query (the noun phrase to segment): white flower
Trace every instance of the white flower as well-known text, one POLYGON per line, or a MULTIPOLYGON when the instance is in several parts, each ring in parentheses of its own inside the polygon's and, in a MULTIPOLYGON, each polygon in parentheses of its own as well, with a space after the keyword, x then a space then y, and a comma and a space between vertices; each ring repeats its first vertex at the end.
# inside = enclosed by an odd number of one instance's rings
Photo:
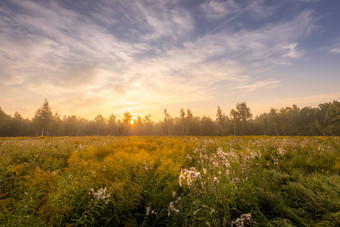
POLYGON ((222 148, 220 147, 217 149, 217 153, 219 157, 223 158, 228 155, 227 153, 223 152, 222 148))
POLYGON ((190 167, 190 170, 196 172, 197 172, 196 168, 194 167, 190 167))
POLYGON ((218 181, 217 177, 214 177, 214 181, 215 183, 219 183, 219 179, 218 181))
POLYGON ((178 197, 175 202, 176 205, 181 199, 181 197, 178 197))
POLYGON ((181 188, 184 180, 186 180, 186 182, 188 186, 192 185, 192 183, 199 179, 201 179, 201 174, 202 173, 194 171, 196 170, 195 168, 191 168, 192 170, 185 169, 181 169, 181 173, 179 177, 179 184, 181 188))
POLYGON ((179 180, 179 186, 182 187, 182 181, 185 179, 183 175, 181 174, 180 173, 179 180))
POLYGON ((144 163, 143 166, 144 170, 147 171, 148 171, 148 167, 146 163, 144 163))
POLYGON ((279 147, 278 149, 278 153, 281 157, 282 156, 287 152, 281 147, 279 147))
POLYGON ((96 201, 108 199, 111 195, 112 194, 106 194, 106 186, 103 190, 103 188, 98 189, 98 190, 96 193, 93 188, 90 188, 89 191, 89 195, 91 195, 93 200, 98 200, 96 201))
POLYGON ((179 213, 179 210, 175 208, 174 203, 175 202, 170 202, 168 208, 168 216, 170 216, 171 212, 175 212, 173 213, 177 214, 179 213))
POLYGON ((157 213, 157 212, 153 210, 149 207, 147 207, 146 210, 146 216, 149 216, 151 214, 152 215, 156 215, 157 213))

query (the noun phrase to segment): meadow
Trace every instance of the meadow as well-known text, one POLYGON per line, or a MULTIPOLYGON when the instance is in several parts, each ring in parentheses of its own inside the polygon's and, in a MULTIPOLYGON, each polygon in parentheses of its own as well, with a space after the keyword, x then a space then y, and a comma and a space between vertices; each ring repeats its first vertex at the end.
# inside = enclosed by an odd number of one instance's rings
POLYGON ((244 137, 67 137, 5 138, 0 139, 0 226, 160 226, 229 226, 243 214, 250 214, 258 226, 340 226, 340 137, 290 137, 246 136, 244 137))

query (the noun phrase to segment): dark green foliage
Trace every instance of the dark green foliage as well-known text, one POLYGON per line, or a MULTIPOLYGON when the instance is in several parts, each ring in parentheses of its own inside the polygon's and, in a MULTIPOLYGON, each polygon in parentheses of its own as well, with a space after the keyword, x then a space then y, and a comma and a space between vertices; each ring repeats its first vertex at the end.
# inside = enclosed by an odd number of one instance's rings
POLYGON ((309 107, 305 107, 301 109, 296 106, 282 108, 279 110, 272 108, 269 113, 262 114, 253 118, 249 107, 244 103, 238 103, 235 110, 230 110, 230 119, 218 106, 215 121, 208 117, 195 117, 190 109, 185 110, 181 109, 179 117, 173 118, 165 109, 163 121, 153 122, 150 115, 144 117, 138 116, 134 119, 132 115, 128 112, 124 113, 124 118, 117 120, 115 115, 111 114, 108 119, 99 113, 94 120, 89 120, 75 116, 64 116, 61 118, 59 114, 53 114, 47 100, 45 100, 41 108, 36 111, 35 117, 31 120, 22 118, 20 114, 16 112, 13 117, 6 114, 0 107, 0 137, 29 136, 76 136, 95 135, 104 136, 108 135, 115 136, 123 136, 134 135, 138 136, 157 135, 171 136, 171 135, 214 136, 243 135, 266 135, 285 136, 289 135, 294 136, 340 136, 340 102, 324 103, 315 108, 309 107), (133 119, 134 124, 130 124, 133 119))

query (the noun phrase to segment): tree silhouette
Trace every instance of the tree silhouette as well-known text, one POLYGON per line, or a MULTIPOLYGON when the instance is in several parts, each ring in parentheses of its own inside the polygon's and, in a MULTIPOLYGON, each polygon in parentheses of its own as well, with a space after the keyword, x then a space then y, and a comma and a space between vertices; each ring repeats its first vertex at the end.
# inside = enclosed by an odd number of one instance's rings
POLYGON ((226 126, 227 116, 225 116, 225 115, 222 111, 220 107, 221 106, 217 106, 216 120, 218 124, 220 133, 221 136, 225 136, 226 130, 226 126))
POLYGON ((238 117, 241 121, 242 125, 242 135, 246 134, 245 133, 245 125, 248 119, 251 119, 252 115, 250 111, 250 110, 249 106, 248 108, 245 102, 241 102, 243 103, 239 103, 236 105, 236 109, 238 116, 238 117))
POLYGON ((230 111, 230 115, 233 120, 233 128, 234 136, 236 136, 236 125, 239 120, 239 115, 237 111, 233 109, 230 111))
POLYGON ((47 99, 45 99, 43 104, 42 107, 37 110, 33 119, 33 122, 35 122, 38 132, 38 134, 41 130, 41 136, 45 135, 43 134, 49 135, 49 130, 51 125, 53 121, 53 115, 47 99))

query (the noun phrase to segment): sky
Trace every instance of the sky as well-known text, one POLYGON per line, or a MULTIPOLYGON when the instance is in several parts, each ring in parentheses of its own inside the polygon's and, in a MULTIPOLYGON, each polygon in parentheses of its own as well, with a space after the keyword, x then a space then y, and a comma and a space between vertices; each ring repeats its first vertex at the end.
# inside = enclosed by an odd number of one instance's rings
POLYGON ((301 107, 316 106, 321 103, 340 99, 340 0, 232 0, 220 1, 198 0, 167 0, 161 1, 127 0, 60 0, 56 1, 38 0, 0 0, 0 107, 7 113, 12 115, 17 111, 24 117, 32 118, 46 97, 55 113, 62 115, 73 115, 93 119, 98 113, 106 117, 114 113, 119 119, 127 110, 135 116, 145 116, 151 114, 151 120, 162 120, 164 107, 174 117, 179 115, 180 108, 190 108, 195 116, 208 116, 215 118, 217 105, 227 114, 240 102, 246 102, 254 115, 268 112, 271 107, 279 108, 295 104, 301 107))

